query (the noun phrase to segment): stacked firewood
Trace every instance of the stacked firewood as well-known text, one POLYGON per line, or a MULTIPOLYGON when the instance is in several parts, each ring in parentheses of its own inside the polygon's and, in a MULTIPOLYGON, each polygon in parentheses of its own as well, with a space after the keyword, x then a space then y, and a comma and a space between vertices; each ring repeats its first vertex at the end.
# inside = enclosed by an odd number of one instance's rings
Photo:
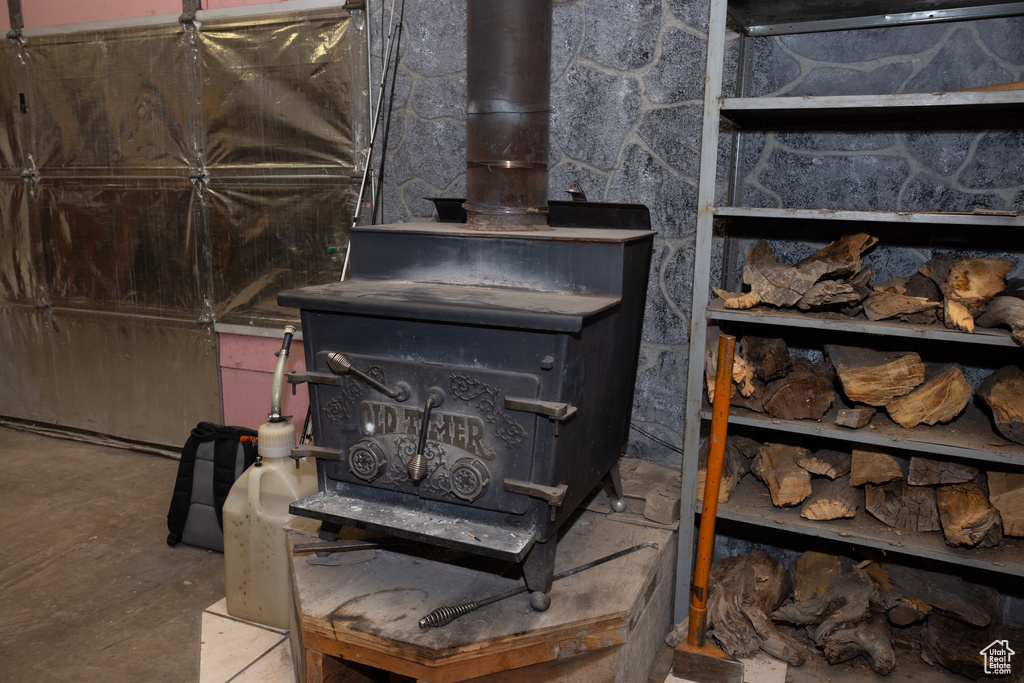
POLYGON ((859 561, 818 551, 805 552, 792 563, 792 574, 773 557, 757 550, 749 554, 716 561, 712 567, 707 617, 711 636, 728 655, 748 658, 760 649, 797 667, 817 655, 834 665, 862 657, 874 671, 885 676, 895 669, 898 649, 973 680, 984 674, 982 649, 997 639, 1024 639, 1024 630, 1003 623, 999 594, 992 588, 969 583, 954 575, 882 562, 877 556, 859 561))
MULTIPOLYGON (((950 546, 989 547, 998 544, 1004 535, 1024 536, 1024 469, 991 467, 987 472, 961 461, 904 455, 866 444, 852 443, 814 452, 794 443, 760 443, 744 436, 731 435, 727 438, 719 502, 727 502, 738 481, 749 472, 765 484, 776 507, 800 506, 801 517, 822 521, 854 517, 860 508, 898 532, 941 532, 950 546)), ((888 421, 877 410, 905 429, 952 421, 964 411, 973 393, 958 365, 926 365, 915 352, 882 352, 856 347, 825 344, 823 358, 815 363, 791 355, 783 340, 747 336, 740 340, 731 404, 769 414, 772 418, 831 420, 841 427, 874 429, 888 421), (839 387, 848 407, 828 412, 837 399, 835 387, 839 387)), ((1009 365, 993 373, 982 382, 975 394, 990 410, 996 431, 1008 440, 1024 445, 1024 370, 1009 365)), ((706 457, 706 443, 698 464, 698 496, 702 496, 706 457)), ((709 394, 713 386, 709 369, 709 394)))
POLYGON ((834 312, 852 316, 863 316, 872 321, 893 320, 918 324, 937 324, 940 320, 948 328, 973 333, 976 326, 1009 328, 1016 343, 1024 345, 1024 300, 1018 286, 1008 293, 1005 278, 1012 266, 1008 261, 998 258, 969 258, 948 254, 936 256, 920 266, 915 273, 872 285, 872 267, 863 264, 862 255, 878 242, 878 238, 862 233, 844 236, 794 265, 779 262, 767 241, 761 240, 751 250, 744 268, 743 281, 750 291, 736 293, 715 289, 727 309, 748 309, 763 305, 809 312, 834 312))

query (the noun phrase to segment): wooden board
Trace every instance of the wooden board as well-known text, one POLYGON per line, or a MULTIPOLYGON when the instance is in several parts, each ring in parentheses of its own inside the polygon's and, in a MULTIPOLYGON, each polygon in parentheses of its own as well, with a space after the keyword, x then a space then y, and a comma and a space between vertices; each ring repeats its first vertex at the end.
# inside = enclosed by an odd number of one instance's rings
MULTIPOLYGON (((508 566, 474 557, 461 566, 438 562, 407 552, 379 549, 365 564, 334 567, 309 566, 301 556, 291 563, 304 644, 309 650, 354 661, 430 683, 444 683, 469 680, 500 681, 513 679, 485 678, 514 669, 534 682, 572 680, 573 665, 595 680, 643 683, 661 648, 661 638, 670 626, 675 563, 675 535, 669 531, 642 526, 611 523, 604 515, 584 511, 560 540, 556 560, 556 573, 646 541, 659 543, 659 549, 644 549, 554 583, 551 608, 545 612, 532 611, 525 593, 474 611, 441 628, 420 629, 418 620, 435 608, 487 597, 520 585, 520 581, 499 575, 508 566), (594 673, 599 660, 603 674, 594 673)), ((312 541, 312 537, 288 531, 290 544, 312 541)))

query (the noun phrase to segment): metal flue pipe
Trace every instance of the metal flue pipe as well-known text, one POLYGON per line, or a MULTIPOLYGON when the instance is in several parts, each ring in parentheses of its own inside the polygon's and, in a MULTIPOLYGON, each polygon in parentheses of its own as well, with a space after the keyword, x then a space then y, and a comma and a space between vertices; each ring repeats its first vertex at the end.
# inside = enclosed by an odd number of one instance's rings
POLYGON ((543 229, 547 222, 552 0, 467 0, 467 105, 466 142, 468 227, 472 229, 543 229))

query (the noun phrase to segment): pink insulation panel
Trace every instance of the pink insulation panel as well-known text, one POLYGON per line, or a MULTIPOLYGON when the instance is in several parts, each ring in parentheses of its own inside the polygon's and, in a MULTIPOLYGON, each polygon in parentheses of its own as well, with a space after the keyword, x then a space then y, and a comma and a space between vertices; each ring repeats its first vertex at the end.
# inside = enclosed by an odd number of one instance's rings
MULTIPOLYGON (((266 421, 270 409, 273 374, 277 360, 275 354, 280 348, 282 339, 221 333, 219 337, 220 370, 224 421, 227 425, 248 427, 254 429, 266 421)), ((282 395, 282 413, 295 424, 297 437, 301 431, 308 406, 308 392, 305 385, 297 385, 296 395, 292 396, 292 385, 285 383, 282 395)), ((305 370, 303 342, 296 340, 291 344, 286 371, 305 370)))

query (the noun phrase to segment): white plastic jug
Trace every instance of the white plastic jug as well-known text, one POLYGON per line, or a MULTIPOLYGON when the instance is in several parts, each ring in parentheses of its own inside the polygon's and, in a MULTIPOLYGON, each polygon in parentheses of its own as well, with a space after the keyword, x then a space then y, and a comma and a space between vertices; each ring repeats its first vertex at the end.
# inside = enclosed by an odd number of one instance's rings
POLYGON ((230 615, 271 627, 287 629, 292 608, 292 591, 290 585, 288 556, 283 526, 295 517, 288 513, 288 504, 316 493, 318 486, 315 466, 300 460, 298 469, 288 456, 294 443, 295 427, 287 422, 267 422, 258 429, 258 449, 263 462, 247 469, 233 485, 223 507, 226 607, 230 615))

